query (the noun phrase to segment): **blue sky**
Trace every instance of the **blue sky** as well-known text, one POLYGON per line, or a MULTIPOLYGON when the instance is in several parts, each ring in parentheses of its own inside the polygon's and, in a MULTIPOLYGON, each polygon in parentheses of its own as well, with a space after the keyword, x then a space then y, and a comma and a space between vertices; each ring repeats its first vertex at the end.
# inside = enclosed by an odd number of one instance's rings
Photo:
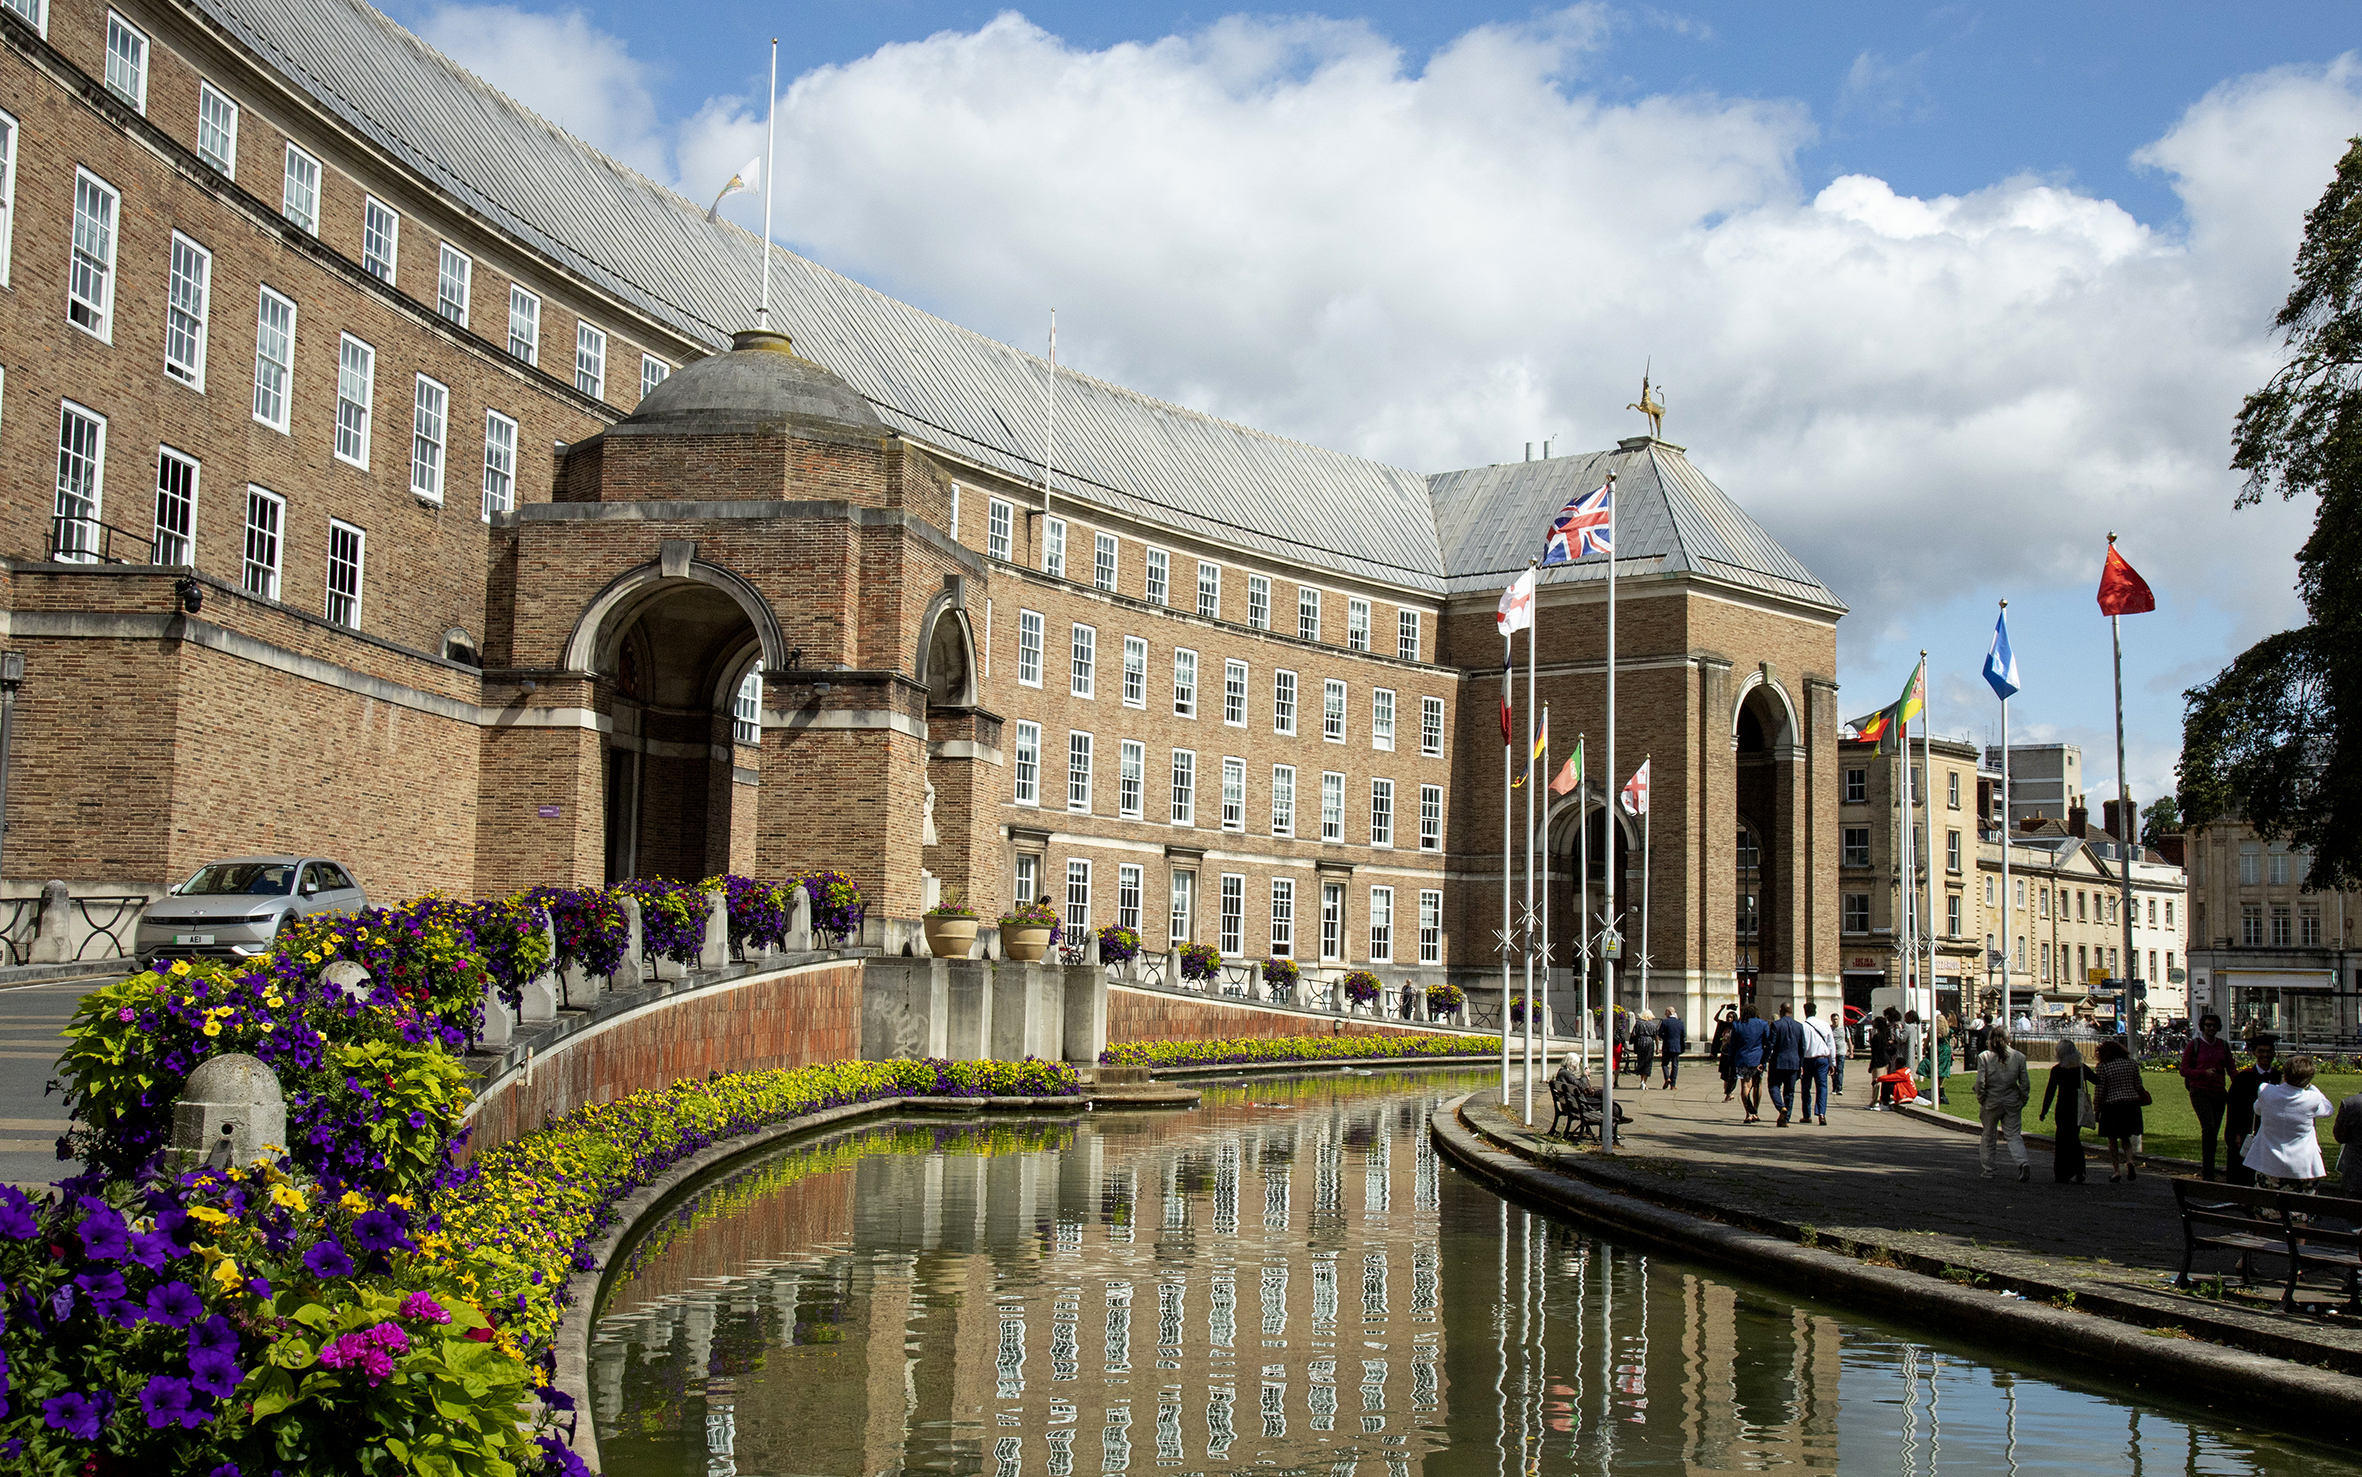
POLYGON ((764 42, 782 37, 778 239, 830 266, 982 332, 1037 349, 1048 308, 1060 309, 1062 360, 1134 388, 1274 431, 1428 471, 1517 457, 1527 439, 1597 447, 1636 429, 1621 409, 1651 359, 1669 393, 1668 435, 1849 601, 1838 670, 1850 712, 1884 703, 1925 646, 1939 731, 1989 739, 1997 713, 1976 673, 2005 595, 2025 678, 2012 736, 2084 743, 2094 784, 2113 784, 2107 625, 2091 601, 2108 530, 2159 590, 2160 612, 2126 621, 2125 680, 2136 800, 2170 787, 2183 689, 2296 616, 2290 560, 2310 507, 2231 511, 2230 418, 2277 361, 2269 330, 2307 208, 2362 121, 2362 21, 2353 5, 1601 5, 1495 10, 1371 4, 1295 13, 1126 5, 550 6, 399 3, 391 12, 497 84, 626 161, 702 200, 761 141, 764 42))

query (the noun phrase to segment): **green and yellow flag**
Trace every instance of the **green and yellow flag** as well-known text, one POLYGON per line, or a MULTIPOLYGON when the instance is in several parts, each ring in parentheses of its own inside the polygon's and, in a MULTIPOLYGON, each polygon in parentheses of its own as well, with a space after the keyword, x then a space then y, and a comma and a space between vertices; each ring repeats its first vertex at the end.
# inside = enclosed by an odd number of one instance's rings
POLYGON ((1851 724, 1859 739, 1878 742, 1880 753, 1893 752, 1899 744, 1903 727, 1925 711, 1925 661, 1922 657, 1896 702, 1851 724))

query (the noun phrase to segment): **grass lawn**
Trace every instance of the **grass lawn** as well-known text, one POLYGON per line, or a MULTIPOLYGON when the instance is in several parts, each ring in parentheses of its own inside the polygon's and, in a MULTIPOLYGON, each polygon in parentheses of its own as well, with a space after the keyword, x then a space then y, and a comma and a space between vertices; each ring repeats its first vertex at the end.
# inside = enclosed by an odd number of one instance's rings
MULTIPOLYGON (((2143 1153, 2197 1161, 2202 1153, 2196 1118, 2178 1075, 2146 1073, 2143 1079, 2155 1101, 2144 1110, 2143 1153)), ((1973 1073, 1956 1075, 1948 1079, 1943 1112, 1972 1121, 1977 1120, 1973 1073)), ((2049 1132, 2050 1120, 2037 1120, 2049 1069, 2046 1064, 2031 1064, 2030 1071, 2034 1091, 2024 1117, 2026 1132, 2049 1132)), ((2362 1088, 2362 1074, 2319 1074, 2313 1083, 2335 1104, 2362 1088)), ((2316 1132, 2323 1149, 2325 1166, 2334 1174, 2339 1150, 2330 1137, 2332 1118, 2324 1117, 2316 1121, 2316 1132)), ((2083 1129, 2087 1144, 2094 1140, 2091 1128, 2083 1129)))

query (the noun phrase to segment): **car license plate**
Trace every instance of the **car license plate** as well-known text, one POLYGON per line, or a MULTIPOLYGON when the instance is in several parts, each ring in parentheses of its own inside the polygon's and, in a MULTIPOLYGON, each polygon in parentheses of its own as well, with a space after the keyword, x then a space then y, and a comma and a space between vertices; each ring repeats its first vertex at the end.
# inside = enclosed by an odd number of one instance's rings
POLYGON ((178 933, 173 936, 173 943, 177 945, 212 945, 215 941, 215 935, 208 933, 178 933))

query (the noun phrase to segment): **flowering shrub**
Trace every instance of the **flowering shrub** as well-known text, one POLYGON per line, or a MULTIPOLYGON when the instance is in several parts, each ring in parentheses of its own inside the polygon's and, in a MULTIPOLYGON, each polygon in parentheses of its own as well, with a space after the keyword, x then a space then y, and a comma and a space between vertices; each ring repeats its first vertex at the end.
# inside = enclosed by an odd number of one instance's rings
POLYGON ((588 1247, 612 1224, 619 1201, 675 1164, 715 1143, 842 1104, 912 1096, 1070 1096, 1081 1092, 1074 1070, 1063 1064, 1030 1059, 1020 1062, 854 1061, 694 1080, 578 1109, 549 1128, 487 1151, 435 1200, 445 1244, 466 1248, 492 1305, 530 1351, 545 1348, 555 1330, 571 1273, 591 1265, 588 1247))
POLYGON ((521 896, 543 908, 550 918, 556 941, 555 969, 577 966, 586 974, 610 979, 619 967, 628 942, 628 920, 620 904, 605 890, 544 887, 531 890, 521 896))
POLYGON ((1136 957, 1141 949, 1141 939, 1136 930, 1112 924, 1101 927, 1097 932, 1101 962, 1108 964, 1123 964, 1136 957))
POLYGON ((285 1094, 291 1162, 335 1190, 354 1185, 386 1194, 422 1190, 442 1174, 468 1095, 463 1069, 445 1024, 422 1009, 418 998, 381 979, 367 1002, 304 975, 304 956, 270 955, 237 966, 179 961, 94 991, 77 1007, 59 1064, 81 1154, 95 1172, 130 1178, 169 1141, 173 1103, 198 1062, 217 1054, 248 1052, 276 1071, 285 1094))
POLYGON ((1180 952, 1180 974, 1185 981, 1208 982, 1218 978, 1221 961, 1220 953, 1211 945, 1193 942, 1182 945, 1180 952))
POLYGON ((1347 999, 1356 1005, 1369 1004, 1379 997, 1381 986, 1380 981, 1372 972, 1365 970, 1354 970, 1345 975, 1344 986, 1347 999))
MULTIPOLYGON (((1521 995, 1512 997, 1509 1007, 1509 1020, 1512 1025, 1521 1026, 1525 1023, 1527 1010, 1527 999, 1521 995)), ((1538 1026, 1544 1017, 1537 1012, 1536 1021, 1538 1026)))
POLYGON ((515 1337, 478 1303, 465 1268, 424 1249, 434 1238, 407 1197, 331 1196, 295 1183, 278 1164, 169 1177, 149 1172, 96 1190, 87 1179, 34 1200, 0 1186, 0 1379, 0 1451, 13 1471, 64 1473, 152 1470, 159 1473, 383 1473, 432 1471, 473 1476, 567 1470, 550 1456, 557 1440, 516 1420, 535 1375, 515 1337))
POLYGON ((435 899, 434 915, 444 920, 480 957, 490 982, 512 1010, 521 1007, 523 985, 555 967, 555 951, 545 909, 526 895, 461 904, 435 899))
POLYGON ((972 907, 967 905, 964 889, 955 885, 943 889, 938 902, 926 910, 925 916, 930 917, 956 919, 975 919, 977 915, 972 907))
POLYGON ((687 965, 696 962, 702 953, 709 907, 707 892, 702 887, 660 878, 635 878, 619 884, 615 890, 638 899, 642 908, 643 935, 647 949, 653 955, 687 965))
POLYGON ((1052 905, 1041 901, 1020 902, 997 921, 1003 931, 1019 928, 1049 928, 1049 944, 1054 947, 1059 943, 1063 932, 1059 913, 1052 905))
POLYGON ((455 1051, 464 1051, 481 1027, 482 994, 492 975, 471 929, 471 906, 431 895, 392 908, 364 910, 350 915, 290 918, 282 928, 272 953, 252 962, 269 968, 284 981, 315 979, 332 962, 350 962, 367 971, 373 984, 372 1006, 400 1006, 411 1011, 423 1030, 414 1040, 435 1041, 455 1051))
POLYGON ((845 873, 832 870, 811 870, 800 874, 793 880, 806 888, 811 900, 812 923, 815 931, 839 945, 858 930, 865 915, 865 902, 859 889, 845 873))
POLYGON ((1398 1057, 1496 1056, 1502 1048, 1501 1037, 1419 1036, 1326 1036, 1278 1038, 1115 1043, 1100 1054, 1102 1064, 1157 1067, 1398 1057))
POLYGON ((1440 1012, 1455 1011, 1465 1005, 1465 995, 1459 986, 1448 984, 1429 985, 1425 992, 1426 1003, 1430 1011, 1440 1012))
POLYGON ((717 888, 724 892, 730 942, 743 953, 775 951, 783 945, 789 928, 793 883, 776 886, 731 873, 707 881, 704 885, 709 892, 717 888))
POLYGON ((1269 989, 1273 1000, 1285 999, 1292 993, 1300 978, 1300 968, 1292 959, 1274 957, 1266 959, 1261 966, 1261 977, 1269 989))

